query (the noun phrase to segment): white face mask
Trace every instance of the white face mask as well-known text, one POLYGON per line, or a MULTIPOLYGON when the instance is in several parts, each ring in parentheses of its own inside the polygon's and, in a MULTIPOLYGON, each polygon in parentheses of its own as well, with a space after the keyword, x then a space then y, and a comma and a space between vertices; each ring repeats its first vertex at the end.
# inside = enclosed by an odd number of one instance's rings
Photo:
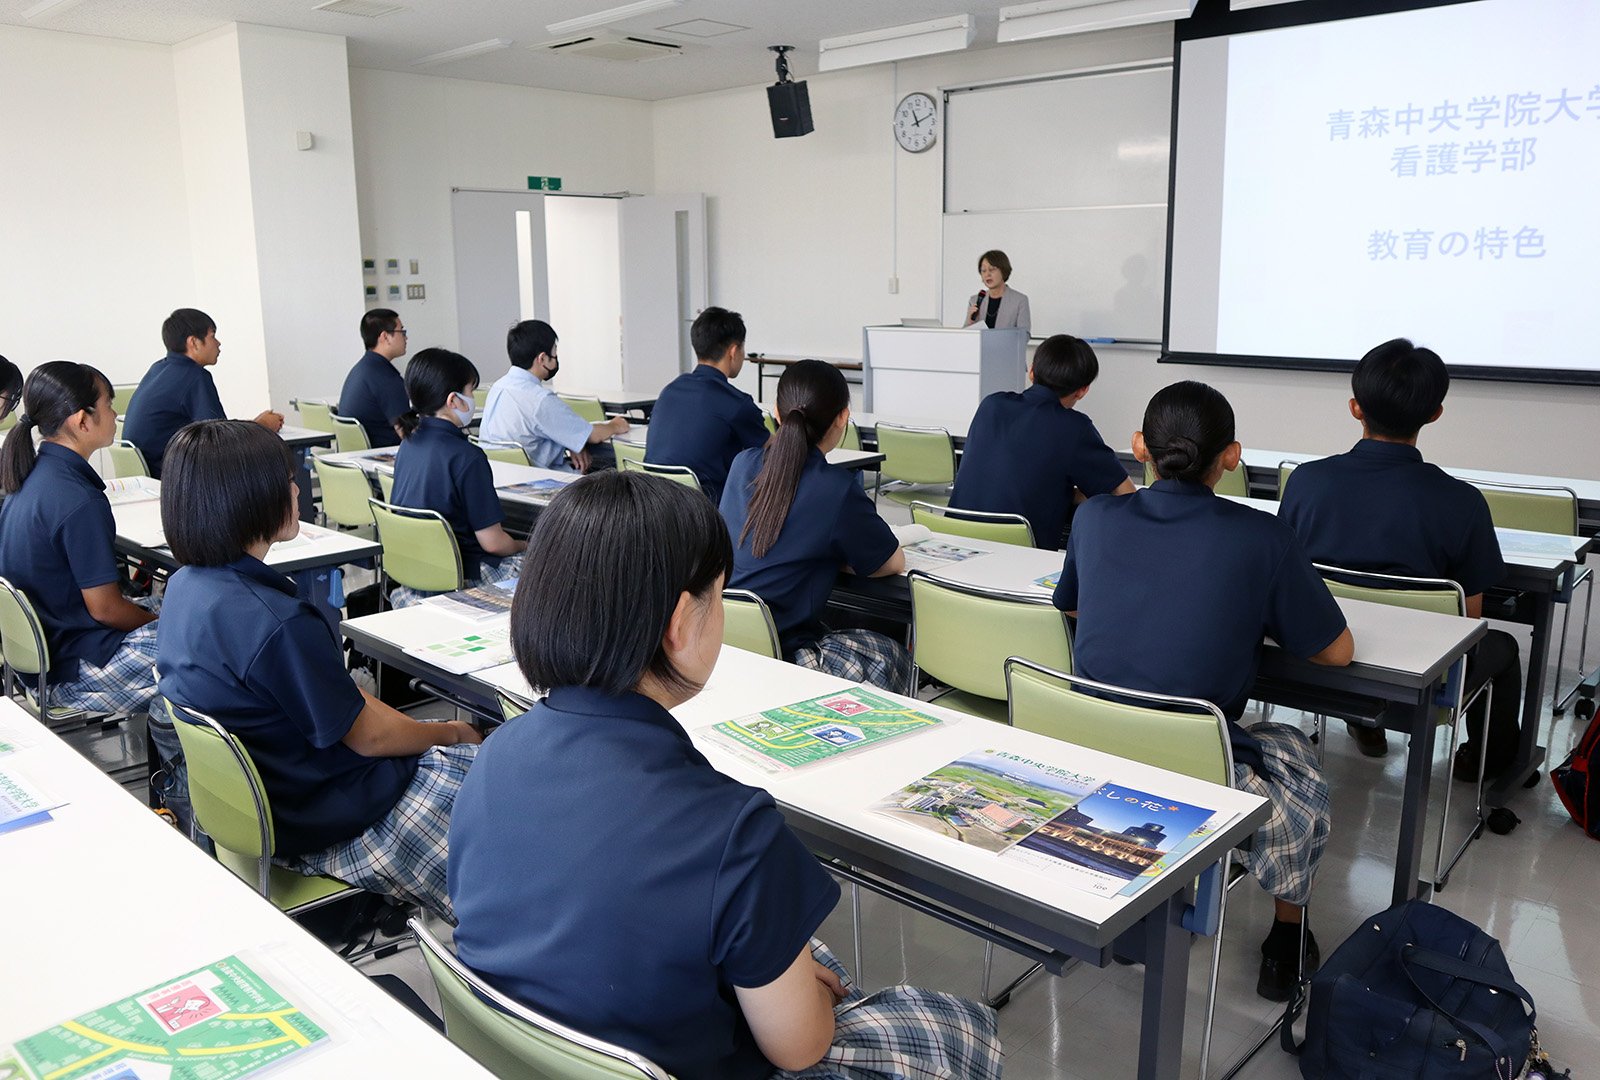
POLYGON ((467 402, 467 407, 463 410, 451 406, 449 410, 463 428, 470 425, 475 409, 471 399, 465 395, 457 393, 452 395, 455 399, 467 402))

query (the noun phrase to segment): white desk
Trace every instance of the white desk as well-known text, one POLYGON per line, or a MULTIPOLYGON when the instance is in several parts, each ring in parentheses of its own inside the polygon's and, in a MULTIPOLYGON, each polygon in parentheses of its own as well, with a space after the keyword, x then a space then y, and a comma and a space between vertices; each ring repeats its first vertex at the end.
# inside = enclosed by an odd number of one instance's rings
MULTIPOLYGON (((568 471, 547 469, 490 459, 490 464, 494 485, 502 501, 542 508, 554 494, 555 488, 548 494, 533 494, 505 491, 508 487, 538 480, 552 480, 564 485, 578 478, 578 474, 568 471)), ((339 463, 354 463, 370 476, 380 473, 393 474, 396 448, 382 448, 326 455, 323 460, 339 463)))
POLYGON ((0 890, 0 925, 9 928, 0 950, 0 1045, 14 1041, 233 954, 262 950, 273 963, 269 981, 335 1036, 330 1043, 283 1063, 281 1075, 299 1080, 342 1080, 354 1076, 486 1077, 490 1074, 161 820, 11 701, 0 701, 0 737, 20 736, 30 746, 0 760, 0 768, 17 771, 66 804, 52 812, 53 821, 0 836, 0 860, 8 887, 0 890))
MULTIPOLYGON (((1600 504, 1600 480, 1503 472, 1441 465, 1444 471, 1455 477, 1492 486, 1499 484, 1562 487, 1572 489, 1581 503, 1600 504)), ((1266 449, 1247 449, 1242 454, 1247 468, 1271 472, 1275 488, 1276 472, 1283 462, 1298 464, 1319 459, 1328 455, 1266 449)))
MULTIPOLYGON (((867 469, 874 468, 884 460, 884 455, 875 451, 836 448, 825 455, 830 464, 848 469, 867 469)), ((640 448, 647 446, 648 425, 638 424, 632 427, 628 433, 616 437, 611 441, 623 443, 640 448)))
POLYGON ((291 447, 333 446, 337 439, 333 433, 285 424, 278 433, 285 444, 291 447))

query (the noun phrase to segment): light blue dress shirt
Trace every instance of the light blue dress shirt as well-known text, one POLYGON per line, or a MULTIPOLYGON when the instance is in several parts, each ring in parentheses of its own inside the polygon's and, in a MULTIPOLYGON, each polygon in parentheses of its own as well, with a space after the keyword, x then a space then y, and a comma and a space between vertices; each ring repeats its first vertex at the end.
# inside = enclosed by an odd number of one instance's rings
POLYGON ((572 470, 564 456, 565 451, 582 451, 588 444, 593 425, 578 415, 541 380, 529 370, 513 367, 492 385, 488 395, 480 428, 480 436, 484 441, 517 443, 525 449, 532 465, 545 468, 572 470))

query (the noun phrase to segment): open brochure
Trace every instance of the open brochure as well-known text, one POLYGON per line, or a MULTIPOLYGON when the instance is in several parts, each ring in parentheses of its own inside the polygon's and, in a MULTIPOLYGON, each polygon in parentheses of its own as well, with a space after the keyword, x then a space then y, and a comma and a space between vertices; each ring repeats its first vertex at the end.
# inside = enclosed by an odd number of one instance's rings
POLYGON ((109 502, 114 506, 150 501, 159 500, 160 492, 158 483, 146 477, 128 477, 122 478, 107 479, 105 493, 109 502))
POLYGON ((571 479, 559 479, 552 477, 544 477, 502 486, 497 489, 500 493, 532 497, 549 497, 578 478, 575 474, 571 479))
POLYGON ((1132 896, 1232 816, 1001 751, 975 751, 886 796, 871 809, 878 813, 996 854, 1000 858, 1028 866, 1099 896, 1132 896))
MULTIPOLYGON (((0 768, 0 835, 9 832, 51 820, 49 811, 62 805, 60 800, 51 799, 13 771, 0 768)), ((6 1075, 0 1070, 0 1079, 6 1075)))
POLYGON ((433 642, 405 649, 406 654, 428 662, 453 674, 460 675, 506 663, 513 658, 509 635, 509 624, 496 627, 487 627, 433 642))
POLYGON ((963 546, 946 540, 929 538, 908 545, 903 548, 906 570, 936 570, 948 564, 964 561, 987 553, 981 550, 963 546))
POLYGON ((478 586, 470 589, 428 597, 423 602, 459 617, 475 621, 486 621, 509 613, 518 582, 516 577, 506 581, 478 586))
POLYGON ((103 1006, 0 1049, 0 1077, 41 1080, 233 1080, 300 1054, 330 1039, 326 1031, 236 956, 230 956, 164 984, 103 1006))
POLYGON ((843 754, 856 748, 936 726, 942 721, 860 686, 714 725, 706 731, 707 739, 741 760, 769 773, 784 772, 843 754))

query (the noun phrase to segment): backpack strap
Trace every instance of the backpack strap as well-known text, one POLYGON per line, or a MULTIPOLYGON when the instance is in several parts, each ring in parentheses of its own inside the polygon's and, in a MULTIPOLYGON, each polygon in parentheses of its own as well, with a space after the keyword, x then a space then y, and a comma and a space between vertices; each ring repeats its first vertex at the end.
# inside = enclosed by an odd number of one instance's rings
POLYGON ((1401 967, 1416 990, 1440 1014, 1487 1046, 1498 1060, 1513 1057, 1504 1039, 1491 1028, 1459 1017, 1446 1009, 1423 988, 1412 970, 1413 965, 1455 978, 1462 979, 1514 995, 1527 1005, 1529 1022, 1536 1020, 1536 1007, 1530 994, 1511 977, 1436 951, 1408 944, 1400 952, 1401 967))

